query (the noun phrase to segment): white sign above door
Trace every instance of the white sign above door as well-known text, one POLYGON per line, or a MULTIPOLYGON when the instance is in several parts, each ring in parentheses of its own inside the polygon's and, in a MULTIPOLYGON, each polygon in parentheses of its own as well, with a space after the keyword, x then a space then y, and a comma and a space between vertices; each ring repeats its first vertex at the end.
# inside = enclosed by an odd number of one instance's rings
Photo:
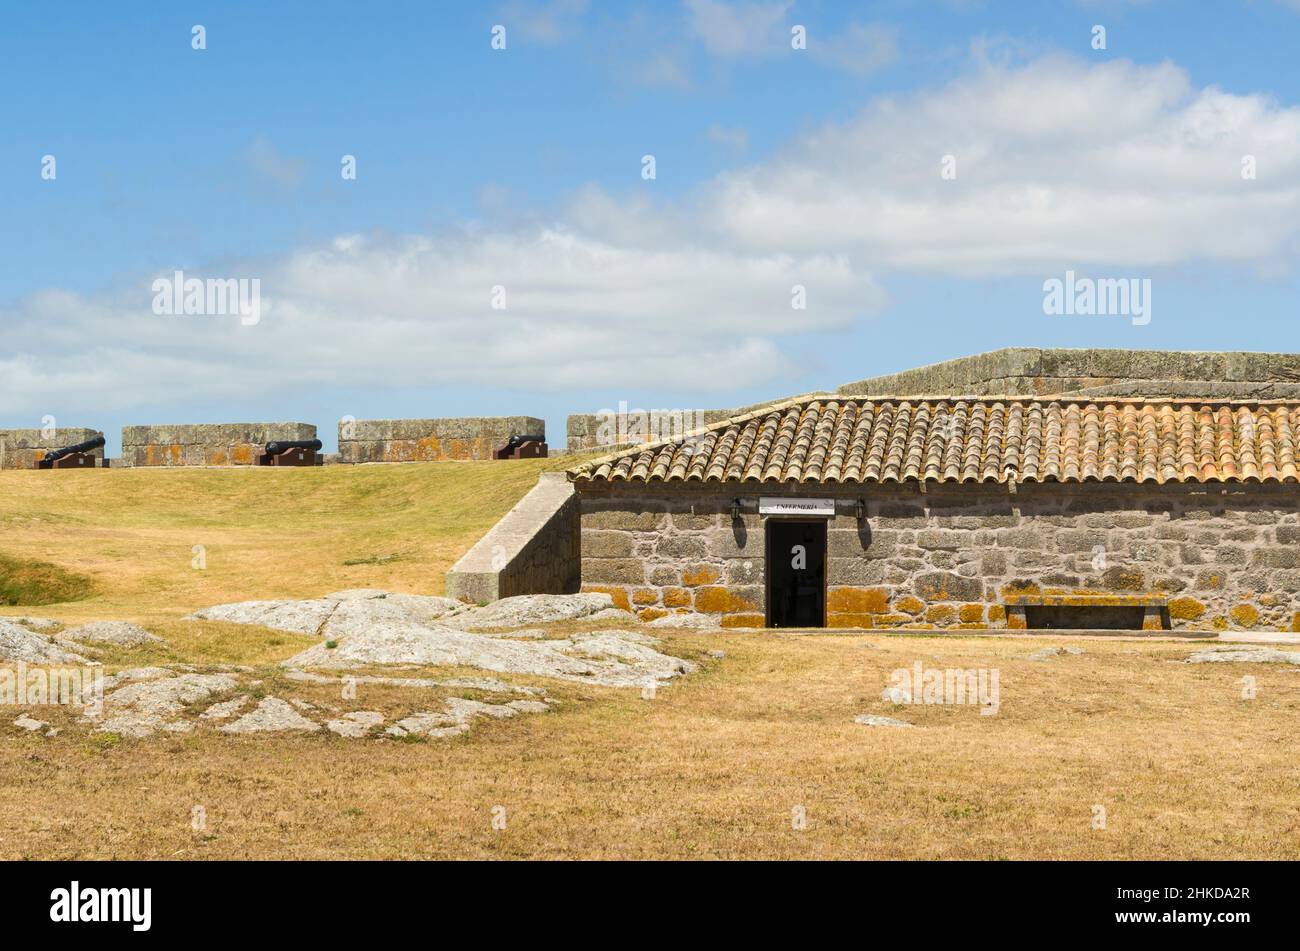
POLYGON ((835 499, 759 497, 759 513, 765 515, 796 515, 819 516, 835 516, 835 499))

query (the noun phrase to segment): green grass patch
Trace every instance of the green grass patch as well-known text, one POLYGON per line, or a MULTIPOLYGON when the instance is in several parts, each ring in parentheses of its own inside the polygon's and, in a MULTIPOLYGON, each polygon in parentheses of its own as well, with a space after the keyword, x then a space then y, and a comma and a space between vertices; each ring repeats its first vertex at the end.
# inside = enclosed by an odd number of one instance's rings
POLYGON ((45 562, 18 558, 0 553, 0 605, 13 606, 36 606, 83 600, 91 596, 95 589, 91 577, 45 562))

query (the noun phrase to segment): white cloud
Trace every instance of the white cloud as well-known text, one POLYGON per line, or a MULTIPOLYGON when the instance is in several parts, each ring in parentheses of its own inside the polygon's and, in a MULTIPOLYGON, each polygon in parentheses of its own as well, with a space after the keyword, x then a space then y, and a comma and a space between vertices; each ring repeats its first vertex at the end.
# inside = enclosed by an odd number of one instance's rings
POLYGON ((522 2, 513 0, 504 5, 498 15, 500 22, 507 27, 507 37, 513 29, 529 40, 544 45, 558 44, 576 34, 580 19, 586 13, 588 5, 587 0, 558 0, 522 2))
POLYGON ((1280 107, 1263 95, 1233 95, 1212 87, 1193 89, 1185 72, 1169 63, 1146 67, 1118 61, 1094 65, 1053 56, 1016 69, 988 64, 940 89, 907 97, 877 100, 851 122, 823 127, 789 146, 785 153, 769 162, 722 176, 711 198, 711 220, 731 246, 756 250, 840 252, 868 268, 913 268, 962 274, 1006 273, 1072 264, 1158 266, 1204 259, 1245 263, 1265 269, 1295 261, 1300 244, 1300 109, 1280 107), (958 179, 946 182, 939 174, 943 155, 955 156, 958 179), (1243 181, 1240 162, 1249 153, 1258 163, 1258 180, 1243 181))
POLYGON ((941 89, 871 102, 857 118, 801 136, 773 159, 726 173, 674 203, 622 198, 589 187, 549 223, 395 238, 356 236, 207 276, 262 278, 263 316, 258 326, 241 327, 237 318, 156 317, 146 277, 127 294, 83 297, 56 290, 32 295, 0 313, 8 347, 0 360, 0 404, 13 414, 151 405, 201 398, 239 398, 302 386, 407 387, 453 384, 542 388, 637 387, 736 390, 774 380, 791 368, 782 350, 801 332, 839 329, 884 306, 874 275, 907 269, 962 275, 1057 273, 1066 266, 1152 267, 1203 262, 1286 269, 1300 259, 1300 111, 1258 96, 1195 88, 1176 66, 1047 58, 1019 68, 984 64, 941 89), (1242 181, 1239 160, 1249 152, 1258 160, 1258 180, 1242 181), (790 309, 793 284, 807 286, 808 310, 790 309), (957 156, 957 181, 939 177, 944 154, 957 156), (507 310, 490 308, 492 286, 506 287, 507 310))
POLYGON ((775 55, 790 50, 790 37, 785 25, 785 16, 792 3, 786 2, 723 2, 719 0, 687 0, 688 27, 712 54, 727 57, 775 55))
POLYGON ((282 154, 273 143, 263 136, 257 136, 244 152, 245 159, 258 178, 263 182, 286 189, 296 188, 302 181, 306 168, 306 163, 303 159, 282 154))
POLYGON ((891 65, 899 59, 899 31, 896 27, 880 24, 854 22, 824 38, 813 36, 809 38, 809 52, 813 57, 826 64, 859 76, 865 76, 891 65))
POLYGON ((787 368, 777 342, 781 336, 845 325, 857 314, 877 309, 882 297, 870 278, 840 258, 819 255, 741 254, 718 248, 618 243, 553 227, 512 232, 384 239, 352 236, 266 264, 206 276, 262 279, 262 322, 243 328, 236 317, 161 317, 151 314, 147 282, 134 294, 103 301, 57 291, 33 295, 0 317, 16 346, 0 362, 0 403, 11 413, 41 413, 53 405, 101 409, 202 399, 233 399, 300 386, 516 385, 536 389, 653 386, 724 390, 773 380, 787 368), (799 283, 808 287, 808 310, 791 310, 791 287, 799 283), (490 307, 492 288, 505 287, 505 310, 490 307))
POLYGON ((713 122, 706 131, 706 138, 715 144, 737 153, 743 153, 749 149, 749 136, 747 130, 742 127, 726 127, 713 122))

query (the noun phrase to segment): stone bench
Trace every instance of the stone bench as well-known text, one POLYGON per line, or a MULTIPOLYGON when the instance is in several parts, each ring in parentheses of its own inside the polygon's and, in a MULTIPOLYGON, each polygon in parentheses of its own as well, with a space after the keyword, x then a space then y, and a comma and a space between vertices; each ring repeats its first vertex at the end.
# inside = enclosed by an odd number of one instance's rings
POLYGON ((1004 596, 1007 629, 1027 630, 1027 608, 1034 607, 1063 608, 1141 608, 1143 612, 1141 629, 1145 631, 1159 631, 1165 629, 1164 616, 1167 606, 1167 597, 1153 595, 1101 593, 1093 594, 1053 594, 1028 593, 1017 595, 1004 596))

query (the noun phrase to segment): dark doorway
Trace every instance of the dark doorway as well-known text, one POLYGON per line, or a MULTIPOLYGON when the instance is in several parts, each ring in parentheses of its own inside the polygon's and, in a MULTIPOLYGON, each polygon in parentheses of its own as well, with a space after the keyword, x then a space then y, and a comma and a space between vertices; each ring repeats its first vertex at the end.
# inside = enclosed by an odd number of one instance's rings
POLYGON ((810 627, 824 627, 826 602, 825 584, 826 570, 827 526, 825 521, 792 521, 771 519, 766 524, 767 626, 773 628, 810 627))

